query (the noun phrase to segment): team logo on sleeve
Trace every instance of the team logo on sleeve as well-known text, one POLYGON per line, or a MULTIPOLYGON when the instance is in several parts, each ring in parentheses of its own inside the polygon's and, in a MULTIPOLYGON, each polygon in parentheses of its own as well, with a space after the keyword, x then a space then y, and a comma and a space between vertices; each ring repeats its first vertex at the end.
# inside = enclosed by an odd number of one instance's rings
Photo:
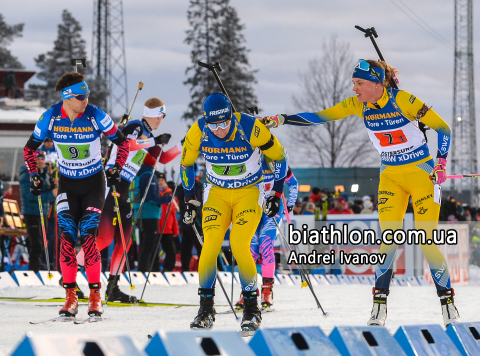
POLYGON ((101 120, 101 124, 105 127, 109 127, 108 126, 111 122, 112 121, 109 115, 107 113, 105 117, 105 118, 101 120))
POLYGON ((260 132, 260 128, 257 126, 255 126, 255 129, 254 136, 258 138, 260 132))

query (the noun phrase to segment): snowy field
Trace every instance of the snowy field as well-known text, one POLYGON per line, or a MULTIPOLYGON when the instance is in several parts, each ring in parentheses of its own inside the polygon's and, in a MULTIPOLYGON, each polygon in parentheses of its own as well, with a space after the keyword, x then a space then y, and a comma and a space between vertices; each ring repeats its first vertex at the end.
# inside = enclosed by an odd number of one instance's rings
MULTIPOLYGON (((2 320, 0 324, 0 355, 10 355, 27 333, 47 332, 68 334, 105 332, 109 331, 128 333, 139 348, 143 349, 148 343, 147 335, 159 329, 168 330, 189 330, 189 324, 197 313, 198 307, 106 307, 104 316, 112 320, 93 324, 77 325, 70 323, 51 323, 31 326, 30 321, 39 321, 57 316, 61 304, 32 302, 16 302, 0 300, 0 313, 2 320)), ((308 288, 301 288, 297 286, 275 285, 274 289, 275 311, 271 313, 264 313, 262 327, 319 326, 328 335, 335 326, 357 325, 365 325, 369 317, 372 304, 371 286, 358 285, 318 285, 314 287, 321 304, 328 313, 328 317, 323 317, 308 288)), ((392 287, 388 302, 388 316, 386 327, 392 335, 400 325, 427 324, 443 324, 439 300, 433 285, 417 287, 392 287)), ((197 285, 161 286, 155 285, 147 287, 144 298, 148 302, 198 304, 197 285)), ((456 297, 455 302, 462 320, 466 322, 480 321, 479 285, 455 286, 456 297)), ((10 288, 0 290, 0 297, 30 297, 34 296, 38 299, 52 298, 65 295, 61 287, 42 286, 10 288)), ((214 330, 239 330, 239 324, 231 313, 216 316, 214 330)), ((216 292, 217 312, 228 310, 227 303, 219 286, 216 292)), ((77 319, 87 318, 87 307, 84 303, 79 308, 77 319)), ((133 293, 139 297, 143 286, 137 286, 133 293)), ((240 287, 236 284, 234 294, 236 299, 240 292, 240 287)), ((226 283, 225 287, 230 295, 231 285, 226 283)), ((129 287, 121 287, 125 292, 129 292, 129 287)), ((84 285, 81 290, 88 291, 84 285)))

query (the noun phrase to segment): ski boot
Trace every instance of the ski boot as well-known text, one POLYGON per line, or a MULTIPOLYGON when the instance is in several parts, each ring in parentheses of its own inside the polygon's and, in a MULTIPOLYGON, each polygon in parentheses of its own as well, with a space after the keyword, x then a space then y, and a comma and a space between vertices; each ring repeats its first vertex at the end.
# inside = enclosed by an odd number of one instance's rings
POLYGON ((235 303, 235 307, 236 311, 241 312, 243 312, 244 306, 244 302, 243 293, 240 294, 240 299, 235 303))
POLYGON ((60 309, 59 314, 59 315, 69 317, 75 317, 75 316, 78 312, 78 300, 75 289, 75 283, 64 283, 63 286, 65 289, 66 293, 65 302, 64 306, 60 309))
POLYGON ((251 336, 259 329, 262 319, 260 310, 258 306, 257 300, 258 294, 258 289, 254 291, 243 291, 244 305, 243 315, 241 323, 241 332, 242 336, 251 336))
MULTIPOLYGON (((79 288, 78 284, 75 281, 75 287, 76 295, 78 299, 85 299, 85 295, 83 291, 79 288)), ((62 286, 63 286, 63 276, 62 276, 59 281, 59 285, 62 286)), ((80 265, 79 269, 79 271, 81 267, 82 268, 80 265)))
POLYGON ((274 278, 263 278, 263 282, 261 294, 261 311, 265 311, 268 312, 272 311, 271 307, 273 304, 273 290, 274 278))
POLYGON ((437 295, 440 297, 440 301, 441 305, 443 318, 445 326, 446 327, 451 324, 460 322, 460 317, 457 309, 454 303, 454 288, 441 291, 437 291, 437 295))
POLYGON ((90 295, 88 299, 88 310, 87 314, 91 317, 95 316, 99 317, 103 314, 103 310, 100 290, 101 286, 101 285, 100 281, 99 283, 89 283, 90 293, 90 295))
POLYGON ((200 296, 200 307, 197 315, 194 319, 194 321, 190 323, 190 329, 212 329, 215 319, 215 314, 214 301, 215 289, 198 288, 198 293, 200 296))
POLYGON ((368 326, 384 326, 387 316, 387 297, 389 294, 389 289, 380 289, 382 288, 376 289, 374 286, 372 290, 373 296, 373 305, 370 319, 367 323, 368 326))
POLYGON ((119 276, 110 275, 108 280, 108 284, 105 293, 105 300, 108 302, 113 302, 117 301, 123 303, 129 303, 134 304, 139 302, 135 296, 131 296, 124 293, 119 289, 118 284, 119 276), (110 293, 110 295, 107 294, 110 293))

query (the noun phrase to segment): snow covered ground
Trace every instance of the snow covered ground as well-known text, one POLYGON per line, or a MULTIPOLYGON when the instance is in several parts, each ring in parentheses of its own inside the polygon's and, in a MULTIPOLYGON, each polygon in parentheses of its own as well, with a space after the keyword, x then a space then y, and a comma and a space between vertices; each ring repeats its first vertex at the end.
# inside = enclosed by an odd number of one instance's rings
MULTIPOLYGON (((80 333, 92 333, 112 331, 130 334, 138 347, 143 349, 148 343, 147 335, 159 329, 170 330, 189 330, 189 324, 197 313, 197 307, 123 307, 106 307, 105 316, 113 319, 100 323, 77 325, 71 323, 31 325, 29 321, 39 321, 57 316, 60 304, 32 302, 16 302, 0 300, 0 355, 9 355, 28 332, 49 332, 69 334, 80 333)), ((323 308, 328 312, 328 317, 323 317, 308 288, 301 288, 297 286, 274 285, 275 312, 263 314, 262 327, 305 326, 317 325, 328 335, 336 325, 365 325, 369 317, 372 304, 371 286, 363 285, 341 285, 313 286, 323 308)), ((392 287, 388 303, 388 317, 386 327, 393 335, 400 325, 425 324, 443 324, 439 300, 433 286, 417 287, 392 287)), ((197 285, 172 286, 161 286, 155 285, 147 287, 144 300, 151 302, 198 304, 197 285)), ((479 302, 480 286, 476 285, 455 286, 456 298, 455 302, 463 321, 480 321, 480 307, 479 302)), ((54 286, 9 288, 0 290, 0 297, 21 297, 52 298, 64 295, 63 288, 54 286)), ((239 324, 231 313, 216 316, 215 330, 239 330, 239 324)), ((228 310, 227 302, 218 286, 216 300, 218 312, 228 310)), ((87 305, 80 305, 78 318, 86 317, 87 305)), ((139 297, 143 286, 137 286, 133 293, 139 297)), ((235 285, 234 296, 238 297, 240 291, 239 286, 235 285)), ((230 283, 225 285, 230 296, 230 283)), ((125 292, 129 291, 129 287, 121 287, 125 292)), ((86 286, 81 286, 83 290, 87 291, 86 286)))

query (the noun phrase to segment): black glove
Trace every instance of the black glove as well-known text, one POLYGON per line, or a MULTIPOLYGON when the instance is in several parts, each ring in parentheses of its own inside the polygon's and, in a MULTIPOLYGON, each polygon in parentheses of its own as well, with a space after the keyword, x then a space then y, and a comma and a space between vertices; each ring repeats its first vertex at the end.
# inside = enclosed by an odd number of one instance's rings
POLYGON ((192 225, 195 223, 195 219, 197 215, 197 210, 201 205, 201 203, 197 200, 195 196, 185 196, 186 210, 184 214, 184 218, 183 220, 185 224, 192 225))
POLYGON ((40 177, 38 173, 35 173, 31 178, 30 191, 32 195, 36 196, 40 196, 43 188, 43 182, 40 177))
POLYGON ((171 134, 166 133, 161 135, 160 135, 154 138, 155 140, 155 144, 158 145, 164 145, 168 144, 171 137, 171 134))
POLYGON ((288 213, 289 213, 293 210, 294 206, 288 206, 287 209, 288 213))
POLYGON ((275 216, 279 211, 281 202, 279 197, 275 195, 275 191, 272 190, 271 194, 266 200, 263 207, 263 212, 269 217, 275 217, 275 216))
POLYGON ((108 182, 110 186, 119 184, 121 181, 121 175, 120 177, 121 170, 122 169, 117 166, 113 166, 112 168, 108 169, 105 173, 107 181, 107 184, 108 182))

